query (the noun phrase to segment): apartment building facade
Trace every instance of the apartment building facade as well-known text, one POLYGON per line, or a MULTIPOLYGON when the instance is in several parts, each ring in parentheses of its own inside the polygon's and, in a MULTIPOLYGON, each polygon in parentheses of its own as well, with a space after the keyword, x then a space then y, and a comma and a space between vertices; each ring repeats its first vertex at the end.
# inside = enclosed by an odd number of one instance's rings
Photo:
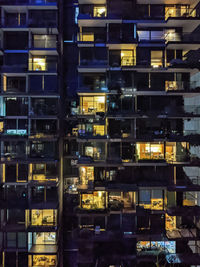
POLYGON ((199 57, 200 39, 199 35, 200 13, 199 1, 193 0, 155 0, 151 1, 143 0, 0 0, 1 18, 0 68, 1 72, 0 113, 0 135, 1 151, 0 174, 1 179, 0 196, 0 266, 7 267, 72 266, 82 267, 163 266, 198 266, 200 249, 200 187, 199 172, 200 96, 199 57))
POLYGON ((199 87, 199 60, 198 51, 200 47, 199 26, 200 22, 199 1, 127 0, 79 0, 66 2, 64 8, 68 25, 64 31, 64 72, 66 99, 65 139, 64 144, 64 211, 64 231, 68 232, 64 245, 64 261, 70 266, 173 266, 196 266, 200 265, 199 250, 199 129, 199 102, 200 98, 199 87))

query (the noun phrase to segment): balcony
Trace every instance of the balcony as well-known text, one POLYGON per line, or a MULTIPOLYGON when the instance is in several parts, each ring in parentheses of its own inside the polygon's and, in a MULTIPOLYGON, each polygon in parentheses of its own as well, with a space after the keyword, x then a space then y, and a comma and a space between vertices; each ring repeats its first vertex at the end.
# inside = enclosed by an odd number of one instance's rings
POLYGON ((106 98, 104 94, 100 95, 94 96, 80 96, 80 101, 79 114, 86 115, 93 115, 99 113, 105 113, 106 109, 106 98))
MULTIPOLYGON (((56 238, 56 232, 29 232, 28 235, 28 247, 29 253, 35 253, 33 254, 44 253, 52 253, 52 254, 57 252, 57 248, 56 243, 57 243, 56 238)), ((49 266, 51 266, 50 264, 49 266)))
POLYGON ((36 141, 32 141, 30 145, 31 146, 30 151, 30 158, 35 159, 39 158, 39 159, 43 158, 48 159, 54 159, 55 161, 57 153, 56 152, 56 142, 50 141, 52 142, 43 141, 45 142, 36 141))
POLYGON ((198 17, 198 14, 195 9, 188 8, 187 6, 181 6, 180 8, 170 7, 166 7, 165 10, 165 20, 168 20, 170 18, 193 18, 198 17))
POLYGON ((135 202, 135 192, 111 192, 109 193, 108 208, 109 208, 111 213, 114 212, 114 213, 118 211, 125 213, 131 213, 136 211, 135 202))
POLYGON ((88 194, 81 194, 81 201, 80 208, 84 210, 100 210, 100 211, 105 209, 106 207, 106 192, 102 191, 95 191, 95 192, 88 194))
POLYGON ((3 26, 7 28, 26 27, 27 27, 26 14, 24 13, 10 13, 6 12, 5 14, 4 23, 3 21, 3 26))
POLYGON ((55 60, 51 60, 47 58, 49 57, 41 57, 37 56, 39 57, 30 58, 29 61, 29 71, 40 72, 57 72, 57 61, 55 60))
POLYGON ((30 180, 35 183, 44 183, 49 182, 49 183, 58 181, 58 174, 57 165, 55 164, 43 164, 37 163, 39 164, 30 164, 30 169, 29 180, 30 180))
POLYGON ((106 34, 104 33, 88 32, 83 32, 78 34, 78 38, 77 38, 79 42, 88 43, 105 43, 106 41, 106 34))
POLYGON ((184 142, 180 143, 170 142, 166 142, 166 144, 162 143, 137 143, 136 146, 137 156, 137 160, 141 162, 150 161, 156 161, 172 163, 181 162, 188 162, 189 160, 189 153, 187 143, 184 142), (164 150, 164 146, 165 148, 165 153, 164 150))
POLYGON ((32 46, 33 50, 34 48, 37 49, 56 49, 57 47, 57 36, 55 35, 33 35, 32 46))
POLYGON ((30 139, 33 138, 56 138, 57 136, 57 122, 54 120, 49 121, 47 120, 32 120, 31 123, 31 133, 29 137, 30 139))
POLYGON ((30 211, 30 219, 29 226, 32 227, 53 227, 57 226, 57 210, 50 209, 38 210, 35 209, 30 211))
POLYGON ((42 266, 51 267, 55 267, 59 266, 57 264, 57 256, 55 255, 41 254, 37 254, 35 255, 29 255, 29 260, 28 267, 34 267, 38 266, 36 267, 42 266))
MULTIPOLYGON (((36 116, 36 117, 41 116, 49 116, 49 117, 53 116, 57 116, 58 112, 57 108, 57 99, 53 98, 39 98, 41 99, 36 98, 32 98, 32 102, 31 109, 29 113, 29 115, 33 117, 36 116)), ((50 131, 50 127, 48 125, 49 129, 50 131)), ((39 126, 41 127, 43 127, 44 126, 39 126)), ((39 125, 39 121, 38 124, 39 125)), ((53 125, 52 126, 53 128, 53 125)))
POLYGON ((136 65, 136 55, 135 57, 136 51, 134 50, 120 50, 122 51, 116 50, 110 50, 109 53, 109 64, 112 68, 125 67, 132 67, 136 65))

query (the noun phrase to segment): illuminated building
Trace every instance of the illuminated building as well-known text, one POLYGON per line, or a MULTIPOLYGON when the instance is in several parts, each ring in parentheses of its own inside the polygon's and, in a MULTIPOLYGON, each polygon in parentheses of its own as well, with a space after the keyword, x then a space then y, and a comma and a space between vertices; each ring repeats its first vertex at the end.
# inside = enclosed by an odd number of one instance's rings
POLYGON ((64 2, 64 13, 68 19, 63 21, 71 27, 64 27, 64 78, 66 98, 65 106, 66 116, 64 130, 65 135, 64 148, 64 198, 66 202, 64 206, 64 230, 69 234, 64 243, 64 261, 71 266, 111 267, 116 266, 163 266, 173 260, 181 266, 196 266, 200 246, 199 225, 200 204, 199 191, 199 157, 200 111, 199 106, 200 94, 199 55, 200 41, 199 28, 200 22, 199 1, 141 0, 78 0, 64 2), (187 252, 188 261, 184 256, 187 252))

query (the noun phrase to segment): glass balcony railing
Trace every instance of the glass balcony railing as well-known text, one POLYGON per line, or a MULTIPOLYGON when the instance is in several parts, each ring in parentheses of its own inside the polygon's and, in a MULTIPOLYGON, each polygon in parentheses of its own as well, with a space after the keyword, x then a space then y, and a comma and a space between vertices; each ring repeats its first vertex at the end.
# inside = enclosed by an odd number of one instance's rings
POLYGON ((46 40, 41 38, 41 39, 34 40, 33 43, 33 48, 37 48, 52 49, 56 49, 57 47, 57 41, 55 40, 46 40))
POLYGON ((29 71, 50 71, 55 72, 57 69, 57 64, 56 60, 55 62, 46 62, 45 58, 34 58, 33 60, 29 60, 29 71))
POLYGON ((166 43, 171 42, 186 42, 190 43, 195 42, 200 42, 200 38, 199 34, 189 33, 186 32, 182 33, 178 33, 173 31, 169 31, 167 32, 166 32, 164 37, 166 42, 166 43))
POLYGON ((121 59, 121 66, 134 66, 135 64, 135 58, 132 56, 123 56, 121 59))
POLYGON ((188 7, 184 6, 179 8, 171 7, 166 7, 165 12, 165 20, 169 19, 170 18, 178 18, 182 17, 186 18, 197 17, 197 14, 196 9, 186 8, 188 7))
POLYGON ((77 41, 84 42, 89 42, 104 43, 106 40, 106 35, 102 33, 86 32, 82 33, 79 33, 77 39, 79 40, 77 41))
POLYGON ((173 91, 184 90, 184 82, 180 81, 165 81, 165 90, 168 91, 173 91))

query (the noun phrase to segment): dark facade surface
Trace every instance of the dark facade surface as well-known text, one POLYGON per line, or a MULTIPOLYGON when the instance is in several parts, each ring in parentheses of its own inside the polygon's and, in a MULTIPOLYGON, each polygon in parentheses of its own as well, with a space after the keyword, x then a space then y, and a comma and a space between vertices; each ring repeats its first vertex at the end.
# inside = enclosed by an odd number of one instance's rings
POLYGON ((169 266, 194 267, 200 266, 200 6, 198 0, 10 0, 0 0, 0 145, 0 267, 159 267, 169 266))

